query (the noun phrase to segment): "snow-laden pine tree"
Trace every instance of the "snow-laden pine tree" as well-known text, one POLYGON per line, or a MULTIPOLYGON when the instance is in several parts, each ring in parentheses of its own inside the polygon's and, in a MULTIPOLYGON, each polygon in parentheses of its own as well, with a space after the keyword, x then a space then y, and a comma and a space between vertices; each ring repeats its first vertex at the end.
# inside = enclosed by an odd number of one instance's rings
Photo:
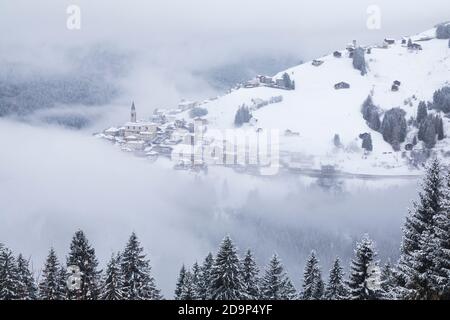
POLYGON ((191 271, 194 290, 193 295, 194 300, 199 300, 199 294, 198 296, 199 289, 199 285, 201 273, 201 269, 198 263, 196 262, 195 262, 192 267, 192 271, 191 271))
POLYGON ((236 127, 241 127, 244 123, 248 123, 251 120, 252 116, 248 107, 244 104, 245 105, 240 106, 237 111, 236 113, 234 122, 236 127))
POLYGON ((100 276, 101 272, 97 270, 98 266, 98 262, 94 250, 89 243, 83 231, 79 230, 74 235, 71 242, 69 254, 67 258, 67 268, 79 268, 80 284, 79 289, 75 288, 71 288, 68 292, 68 298, 72 300, 98 300, 100 289, 100 276))
POLYGON ((237 251, 229 236, 224 238, 221 244, 216 257, 214 263, 211 273, 211 300, 238 300, 246 298, 244 285, 241 274, 241 267, 239 259, 237 255, 237 251))
POLYGON ((450 173, 448 173, 445 182, 443 194, 442 209, 435 217, 435 225, 434 223, 436 242, 436 250, 434 258, 436 274, 435 275, 436 279, 435 280, 439 288, 439 295, 440 299, 450 300, 450 173))
POLYGON ((417 127, 420 127, 421 123, 427 118, 428 114, 428 109, 426 104, 425 101, 421 101, 418 106, 417 114, 416 119, 416 123, 417 127))
POLYGON ((294 286, 291 281, 287 276, 284 281, 282 287, 283 288, 282 293, 283 300, 294 300, 298 299, 299 296, 298 296, 296 288, 294 286))
POLYGON ((288 277, 280 260, 276 254, 271 258, 271 259, 265 271, 264 275, 261 280, 260 291, 260 298, 266 300, 292 300, 296 298, 295 289, 288 277))
POLYGON ((394 299, 396 298, 394 290, 395 288, 395 281, 393 268, 389 260, 383 267, 381 271, 381 277, 380 275, 381 285, 381 289, 383 290, 384 298, 390 300, 394 299))
POLYGON ((195 283, 194 277, 193 273, 189 270, 188 269, 185 273, 183 281, 181 288, 181 292, 179 300, 188 301, 196 300, 195 283))
POLYGON ((17 259, 17 299, 22 300, 33 300, 37 299, 37 287, 33 276, 29 268, 29 263, 20 253, 17 259))
POLYGON ((358 70, 359 70, 362 76, 366 75, 367 73, 367 67, 365 57, 365 49, 361 47, 358 47, 357 49, 356 47, 353 53, 353 67, 358 70))
POLYGON ((422 190, 419 194, 419 201, 413 203, 413 207, 408 216, 403 231, 403 237, 399 262, 395 276, 397 284, 396 292, 399 297, 405 299, 424 299, 426 294, 429 297, 433 281, 430 279, 434 276, 427 267, 432 266, 435 258, 433 251, 437 251, 435 225, 435 221, 439 214, 443 209, 443 189, 444 185, 441 175, 441 164, 437 159, 433 159, 427 168, 425 177, 422 183, 422 190), (430 246, 435 248, 425 248, 423 246, 430 246), (430 236, 430 240, 425 238, 430 236))
POLYGON ((112 255, 107 265, 105 273, 103 277, 103 281, 101 289, 100 299, 105 300, 124 300, 123 283, 123 276, 121 270, 121 256, 118 252, 116 255, 112 255))
POLYGON ((174 299, 177 300, 181 300, 182 290, 184 283, 186 275, 186 269, 184 264, 183 264, 180 270, 176 285, 175 291, 174 294, 174 299))
POLYGON ((414 259, 414 273, 411 279, 411 282, 413 290, 413 295, 407 298, 421 300, 439 300, 439 286, 437 277, 438 273, 435 269, 435 263, 434 259, 436 258, 437 244, 432 229, 426 229, 421 235, 419 241, 420 250, 415 251, 413 255, 414 259))
POLYGON ((349 299, 356 300, 373 300, 380 299, 384 296, 381 288, 380 269, 376 260, 376 254, 372 240, 366 235, 365 235, 359 243, 357 243, 355 254, 350 267, 350 276, 347 284, 349 289, 349 299))
POLYGON ((348 294, 346 286, 344 279, 344 274, 339 257, 337 257, 334 262, 332 267, 330 271, 329 278, 326 288, 325 293, 325 299, 332 300, 345 300, 348 294))
POLYGON ((17 286, 18 282, 18 277, 16 261, 12 252, 10 249, 4 247, 0 249, 0 300, 13 300, 18 298, 18 290, 17 286))
POLYGON ((59 293, 60 291, 61 296, 60 300, 66 300, 68 297, 69 288, 68 283, 68 275, 67 270, 61 263, 58 275, 59 293))
POLYGON ((156 288, 155 280, 151 275, 151 269, 149 260, 147 260, 139 241, 138 240, 136 234, 133 232, 122 255, 121 268, 124 279, 124 298, 127 300, 158 300, 162 299, 159 289, 156 288))
POLYGON ((303 286, 303 290, 301 296, 303 300, 319 300, 323 298, 324 290, 324 284, 322 279, 321 272, 319 264, 319 260, 318 260, 314 251, 312 251, 310 256, 307 261, 304 272, 303 286))
POLYGON ((242 276, 246 293, 247 299, 254 300, 258 299, 260 295, 259 284, 259 270, 256 263, 255 259, 251 250, 248 250, 241 264, 242 266, 242 276))
MULTIPOLYGON (((49 253, 43 270, 42 271, 41 279, 39 285, 39 298, 43 300, 63 300, 65 297, 65 291, 62 287, 64 280, 61 273, 61 267, 55 252, 53 248, 51 248, 49 253)), ((64 273, 66 271, 63 269, 64 273)))
POLYGON ((211 299, 211 274, 214 263, 214 259, 212 253, 209 253, 205 259, 200 269, 199 279, 197 285, 197 292, 196 294, 199 300, 207 300, 211 299))

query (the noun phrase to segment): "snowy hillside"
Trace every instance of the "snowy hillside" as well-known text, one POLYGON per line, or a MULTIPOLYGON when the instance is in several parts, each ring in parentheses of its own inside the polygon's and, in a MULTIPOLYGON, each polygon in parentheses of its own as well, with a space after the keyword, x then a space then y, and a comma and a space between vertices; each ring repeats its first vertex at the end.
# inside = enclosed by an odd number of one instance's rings
MULTIPOLYGON (((220 98, 206 103, 201 107, 207 109, 208 128, 230 129, 234 127, 234 119, 238 107, 243 104, 249 106, 253 117, 257 119, 256 124, 243 126, 252 130, 261 129, 278 129, 280 133, 280 151, 296 155, 296 158, 311 159, 313 169, 325 164, 334 164, 340 170, 352 173, 381 174, 415 174, 419 172, 406 161, 412 151, 406 151, 405 146, 410 143, 417 132, 417 128, 409 124, 406 141, 401 144, 401 151, 395 152, 390 144, 385 141, 380 133, 370 129, 361 114, 361 107, 365 99, 371 94, 375 105, 379 106, 381 119, 385 111, 395 107, 401 107, 406 113, 405 119, 416 118, 419 101, 432 101, 434 92, 450 82, 450 52, 448 40, 435 39, 435 28, 421 34, 411 37, 413 42, 419 44, 423 50, 410 50, 402 39, 397 39, 395 43, 383 46, 373 46, 365 56, 368 72, 365 76, 353 68, 352 61, 346 49, 339 50, 343 57, 337 57, 332 54, 319 59, 324 63, 315 67, 311 61, 279 73, 274 78, 281 78, 285 71, 295 83, 295 90, 285 90, 263 86, 251 88, 239 88, 220 98), (373 141, 373 151, 368 153, 362 149, 359 134, 370 133, 373 141), (269 104, 259 108, 252 108, 256 99, 268 100, 279 95, 283 96, 283 102, 269 104), (345 82, 351 85, 349 89, 335 90, 335 83, 345 82), (339 135, 342 147, 336 147, 332 137, 339 135), (391 88, 394 81, 400 81, 399 91, 394 92, 391 88), (288 130, 295 134, 284 134, 288 130)), ((446 138, 438 142, 433 151, 441 155, 450 150, 450 120, 442 113, 446 138)), ((188 112, 183 112, 180 117, 189 119, 188 112)), ((422 149, 421 141, 414 148, 422 149)))

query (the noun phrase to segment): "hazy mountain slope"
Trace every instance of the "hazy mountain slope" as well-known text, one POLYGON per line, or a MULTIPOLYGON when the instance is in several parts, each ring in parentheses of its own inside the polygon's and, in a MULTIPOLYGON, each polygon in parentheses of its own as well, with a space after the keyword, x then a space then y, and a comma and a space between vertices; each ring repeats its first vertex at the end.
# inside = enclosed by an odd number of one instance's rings
MULTIPOLYGON (((336 58, 332 55, 320 58, 325 63, 317 67, 308 62, 280 73, 275 77, 280 78, 286 71, 296 83, 296 90, 288 91, 265 87, 238 89, 225 96, 204 105, 209 111, 207 118, 210 122, 210 127, 229 128, 233 127, 234 116, 239 106, 245 104, 252 107, 252 99, 258 98, 267 100, 274 96, 283 95, 282 103, 270 104, 252 112, 253 116, 258 120, 256 127, 281 130, 281 147, 283 151, 297 152, 315 156, 315 166, 329 162, 337 164, 341 169, 352 172, 378 173, 385 172, 385 168, 396 169, 389 172, 404 173, 410 172, 401 152, 393 152, 392 146, 383 140, 381 134, 370 129, 362 117, 361 105, 373 89, 374 103, 385 111, 395 107, 400 107, 405 110, 407 119, 416 115, 420 100, 431 101, 434 91, 448 84, 450 72, 450 51, 447 40, 432 39, 418 42, 424 47, 422 51, 410 51, 399 40, 387 49, 373 48, 371 54, 366 54, 366 61, 368 65, 368 75, 362 76, 352 65, 352 60, 347 57, 344 49, 342 58, 336 58), (364 155, 358 135, 367 132, 372 134, 374 150, 370 155, 364 155), (349 83, 352 87, 347 90, 335 90, 333 85, 342 81, 349 83), (338 151, 333 144, 334 134, 339 134, 344 147, 338 151), (400 91, 396 92, 391 91, 392 82, 396 80, 401 81, 400 91), (282 135, 288 129, 299 133, 299 137, 289 137, 282 135), (414 94, 417 99, 411 99, 413 106, 405 105, 405 100, 409 100, 414 94)), ((411 37, 414 42, 426 37, 434 36, 435 28, 422 34, 411 37)), ((408 127, 408 139, 402 146, 402 150, 416 132, 416 128, 408 127)), ((434 149, 447 151, 449 138, 447 138, 434 149)), ((450 127, 448 118, 444 118, 444 127, 449 137, 450 127)))

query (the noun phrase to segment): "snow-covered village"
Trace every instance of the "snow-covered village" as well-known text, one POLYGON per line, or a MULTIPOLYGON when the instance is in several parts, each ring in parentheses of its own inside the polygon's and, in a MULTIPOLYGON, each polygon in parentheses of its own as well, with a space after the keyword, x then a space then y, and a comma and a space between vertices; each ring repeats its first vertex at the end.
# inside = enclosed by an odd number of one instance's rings
POLYGON ((347 315, 387 317, 380 301, 395 300, 405 318, 407 311, 449 309, 429 301, 450 301, 450 19, 450 0, 378 1, 374 5, 363 1, 295 0, 155 0, 149 3, 137 0, 74 0, 71 4, 49 0, 32 1, 16 0, 0 4, 0 306, 17 314, 19 304, 54 307, 69 302, 84 317, 84 302, 131 316, 133 310, 155 319, 161 314, 171 319, 287 319, 304 316, 309 307, 316 318, 323 310, 337 312, 342 307, 347 315))

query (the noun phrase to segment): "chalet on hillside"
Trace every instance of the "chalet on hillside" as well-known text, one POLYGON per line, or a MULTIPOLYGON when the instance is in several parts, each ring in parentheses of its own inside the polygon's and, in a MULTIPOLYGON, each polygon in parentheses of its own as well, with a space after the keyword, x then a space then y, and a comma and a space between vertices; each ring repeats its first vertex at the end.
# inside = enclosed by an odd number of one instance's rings
POLYGON ((396 41, 394 39, 386 38, 385 37, 384 41, 386 44, 391 45, 395 44, 396 41))
POLYGON ((317 67, 322 65, 324 62, 325 61, 317 60, 313 60, 312 65, 317 67))
POLYGON ((274 81, 273 81, 272 77, 264 76, 265 75, 261 75, 257 77, 259 79, 260 83, 271 85, 269 84, 273 84, 274 81))
POLYGON ((335 84, 334 88, 337 90, 344 89, 348 89, 350 88, 350 84, 349 84, 345 82, 342 82, 335 84))
POLYGON ((422 46, 420 44, 414 43, 410 43, 409 45, 408 43, 408 48, 411 50, 416 50, 418 51, 423 50, 422 46))
POLYGON ((285 83, 283 79, 276 79, 276 86, 284 88, 285 87, 285 83))
POLYGON ((257 79, 254 79, 247 81, 244 85, 245 88, 254 88, 259 87, 260 83, 259 79, 255 78, 257 79))

